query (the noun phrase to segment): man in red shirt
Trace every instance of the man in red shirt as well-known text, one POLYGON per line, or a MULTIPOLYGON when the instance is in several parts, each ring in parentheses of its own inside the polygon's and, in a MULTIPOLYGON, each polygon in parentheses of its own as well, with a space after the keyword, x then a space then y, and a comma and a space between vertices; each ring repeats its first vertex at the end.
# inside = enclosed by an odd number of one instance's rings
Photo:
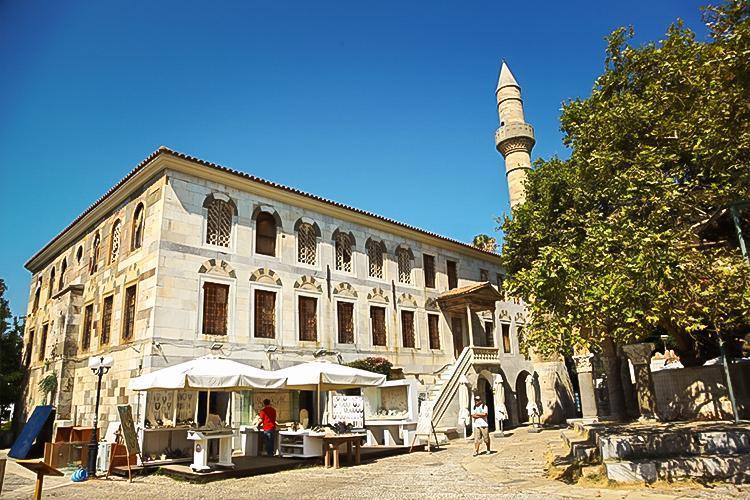
POLYGON ((268 456, 274 456, 275 452, 275 442, 276 416, 276 410, 271 405, 271 401, 268 399, 263 400, 264 407, 260 410, 259 415, 260 416, 264 443, 266 452, 268 456))

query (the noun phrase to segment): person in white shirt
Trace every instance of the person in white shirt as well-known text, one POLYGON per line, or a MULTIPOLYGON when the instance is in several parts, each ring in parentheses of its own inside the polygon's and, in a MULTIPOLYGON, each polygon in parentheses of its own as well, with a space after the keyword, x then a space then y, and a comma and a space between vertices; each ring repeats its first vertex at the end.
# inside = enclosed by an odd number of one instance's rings
POLYGON ((490 454, 490 440, 488 424, 488 411, 487 407, 479 396, 475 396, 474 401, 474 406, 471 413, 475 448, 474 456, 480 455, 479 449, 482 442, 484 442, 486 447, 485 454, 490 454))

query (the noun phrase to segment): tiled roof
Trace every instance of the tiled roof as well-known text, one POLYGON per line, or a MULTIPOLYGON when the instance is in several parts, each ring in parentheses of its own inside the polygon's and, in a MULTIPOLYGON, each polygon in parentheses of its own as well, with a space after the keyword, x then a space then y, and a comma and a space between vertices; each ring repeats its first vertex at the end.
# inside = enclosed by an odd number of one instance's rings
POLYGON ((89 213, 115 192, 149 163, 161 155, 168 155, 195 163, 213 169, 240 177, 261 184, 316 200, 320 202, 370 217, 438 239, 468 248, 483 255, 499 256, 495 253, 486 251, 475 247, 469 244, 413 226, 367 211, 321 197, 307 192, 271 181, 182 153, 173 150, 165 146, 161 146, 142 161, 102 196, 93 203, 39 251, 27 261, 26 267, 64 234, 74 226, 89 213))

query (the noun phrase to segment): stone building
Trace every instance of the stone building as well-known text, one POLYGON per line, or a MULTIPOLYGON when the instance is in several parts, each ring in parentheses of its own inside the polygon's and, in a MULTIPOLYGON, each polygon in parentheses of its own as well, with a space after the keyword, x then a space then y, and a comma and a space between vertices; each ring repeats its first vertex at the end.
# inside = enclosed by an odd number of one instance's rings
MULTIPOLYGON (((114 367, 103 379, 100 419, 102 425, 116 418, 115 404, 143 405, 140 397, 126 388, 129 378, 208 354, 216 354, 259 367, 275 369, 319 357, 334 357, 344 362, 371 356, 384 356, 408 378, 419 379, 426 395, 463 352, 472 357, 466 380, 493 405, 493 395, 503 398, 511 425, 526 421, 529 390, 534 394, 534 365, 520 354, 517 339, 527 317, 523 304, 502 297, 503 270, 496 254, 389 219, 161 147, 142 162, 26 262, 31 275, 23 362, 30 368, 25 393, 25 412, 48 400, 57 406, 57 418, 88 426, 92 422, 96 380, 86 365, 89 357, 105 354, 114 358, 114 367), (39 380, 52 374, 58 381, 58 389, 51 395, 40 394, 39 380)), ((441 424, 455 427, 456 401, 441 424)), ((539 402, 552 408, 559 404, 553 399, 539 402)))

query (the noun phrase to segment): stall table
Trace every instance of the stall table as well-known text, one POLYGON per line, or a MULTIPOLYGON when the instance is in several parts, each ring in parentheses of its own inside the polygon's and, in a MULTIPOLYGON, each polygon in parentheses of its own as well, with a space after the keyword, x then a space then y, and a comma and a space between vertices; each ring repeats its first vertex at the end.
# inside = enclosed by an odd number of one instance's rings
POLYGON ((324 464, 327 469, 331 464, 331 454, 334 468, 340 468, 339 451, 339 447, 346 443, 347 449, 347 465, 360 465, 361 448, 362 440, 364 436, 360 434, 341 434, 343 435, 327 436, 321 438, 323 444, 324 464), (354 448, 354 455, 352 452, 354 448))
POLYGON ((208 445, 210 440, 219 440, 219 461, 215 464, 224 467, 234 467, 232 460, 232 439, 235 432, 231 429, 224 429, 222 430, 189 430, 187 439, 194 441, 194 456, 193 463, 189 466, 192 470, 201 472, 211 470, 208 459, 209 455, 208 445))

